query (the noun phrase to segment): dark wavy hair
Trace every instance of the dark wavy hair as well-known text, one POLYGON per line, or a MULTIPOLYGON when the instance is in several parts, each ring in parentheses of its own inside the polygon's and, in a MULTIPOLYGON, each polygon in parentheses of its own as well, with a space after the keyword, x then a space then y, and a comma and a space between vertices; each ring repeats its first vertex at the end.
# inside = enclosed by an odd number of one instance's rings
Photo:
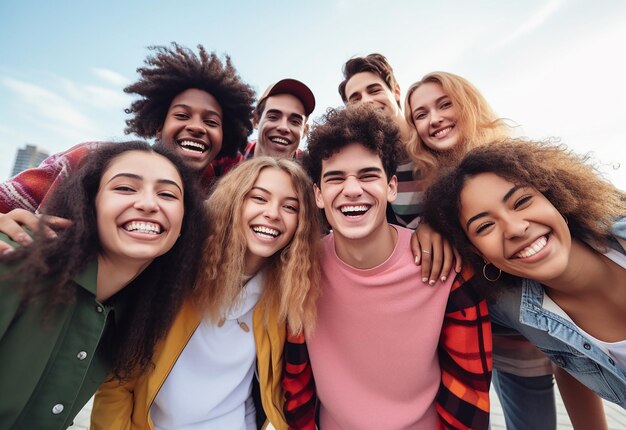
POLYGON ((400 132, 396 125, 381 112, 368 104, 361 104, 353 107, 340 109, 329 108, 323 117, 321 123, 315 123, 309 135, 307 142, 308 154, 304 158, 303 162, 314 183, 320 184, 322 165, 322 161, 329 158, 344 147, 352 143, 358 143, 379 156, 388 180, 395 174, 397 166, 400 148, 400 132))
POLYGON ((467 180, 482 173, 491 172, 517 185, 531 187, 542 193, 558 211, 568 219, 568 227, 573 238, 605 247, 611 240, 611 226, 615 219, 626 214, 626 195, 610 183, 602 179, 594 166, 588 163, 590 157, 577 155, 562 145, 556 145, 551 142, 539 142, 516 139, 509 139, 476 148, 468 152, 459 165, 444 173, 429 187, 424 204, 424 215, 427 222, 449 240, 462 256, 464 260, 476 269, 478 283, 485 294, 493 298, 497 293, 498 288, 494 288, 494 284, 504 287, 518 284, 519 278, 503 273, 498 283, 487 282, 481 274, 484 261, 474 250, 460 222, 460 196, 467 180))
POLYGON ((143 138, 153 138, 162 126, 172 101, 177 95, 191 88, 203 90, 215 97, 221 106, 223 114, 223 146, 216 158, 234 156, 238 151, 243 152, 247 144, 247 139, 253 128, 251 119, 255 97, 255 93, 252 87, 242 81, 228 55, 223 63, 214 52, 209 54, 202 45, 198 45, 198 56, 191 50, 172 41, 171 47, 161 46, 152 46, 148 48, 156 53, 152 56, 148 56, 145 61, 146 66, 136 69, 142 79, 124 88, 125 93, 138 95, 142 98, 135 101, 124 111, 134 116, 126 121, 127 127, 124 131, 128 134, 134 133, 143 138))
MULTIPOLYGON (((386 57, 378 53, 372 53, 364 57, 355 57, 348 60, 343 67, 343 72, 344 80, 338 85, 338 91, 345 105, 348 101, 345 89, 347 82, 356 74, 366 72, 370 72, 380 77, 386 84, 391 91, 394 91, 398 84, 394 74, 393 70, 386 57)), ((397 101, 398 107, 401 108, 400 102, 397 101)))
MULTIPOLYGON (((56 188, 42 209, 43 213, 72 219, 72 226, 57 232, 58 238, 51 238, 42 233, 35 233, 33 243, 0 257, 0 261, 16 264, 8 277, 22 293, 22 307, 37 299, 45 300, 43 320, 58 308, 75 301, 76 287, 71 280, 85 269, 88 264, 96 259, 101 249, 96 218, 95 200, 102 175, 115 158, 128 151, 142 151, 160 154, 173 163, 181 176, 184 187, 184 215, 180 236, 170 251, 158 257, 134 280, 110 299, 114 303, 121 301, 127 302, 122 320, 116 319, 115 331, 107 340, 106 350, 113 365, 115 375, 122 379, 138 368, 143 370, 151 359, 155 343, 166 334, 185 297, 191 292, 198 267, 198 259, 207 230, 207 224, 200 193, 196 188, 196 180, 176 155, 161 147, 152 147, 142 140, 117 143, 105 143, 88 154, 84 163, 74 174, 56 188), (45 291, 40 287, 45 284, 45 291)), ((40 228, 46 223, 43 217, 40 228)))

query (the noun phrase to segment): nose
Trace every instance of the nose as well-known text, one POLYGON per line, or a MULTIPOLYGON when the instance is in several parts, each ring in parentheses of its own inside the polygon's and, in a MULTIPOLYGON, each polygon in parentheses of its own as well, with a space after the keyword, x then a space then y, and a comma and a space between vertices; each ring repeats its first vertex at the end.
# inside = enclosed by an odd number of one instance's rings
POLYGON ((158 211, 159 207, 156 198, 156 196, 153 192, 145 191, 137 195, 137 199, 135 202, 134 207, 139 210, 144 212, 148 212, 150 213, 158 211))
POLYGON ((360 102, 363 103, 372 103, 374 102, 374 98, 371 94, 367 93, 361 95, 361 99, 360 102))
POLYGON ((359 197, 362 193, 362 188, 358 179, 353 175, 348 175, 345 180, 343 190, 344 195, 351 197, 359 197))
POLYGON ((186 129, 193 134, 197 135, 201 135, 205 133, 206 132, 205 127, 205 125, 202 119, 198 117, 194 116, 192 116, 189 120, 186 126, 186 129))
POLYGON ((430 112, 430 120, 431 124, 436 125, 440 124, 443 120, 443 117, 439 111, 435 109, 430 112))
POLYGON ((288 122, 288 118, 286 117, 282 117, 278 122, 277 127, 277 131, 281 132, 282 133, 288 133, 289 131, 288 122))
POLYGON ((263 214, 265 218, 274 220, 279 218, 279 209, 277 204, 267 204, 265 208, 265 210, 263 214))
POLYGON ((506 239, 512 239, 524 236, 529 226, 529 222, 526 220, 520 217, 511 216, 503 221, 503 227, 504 235, 506 239))

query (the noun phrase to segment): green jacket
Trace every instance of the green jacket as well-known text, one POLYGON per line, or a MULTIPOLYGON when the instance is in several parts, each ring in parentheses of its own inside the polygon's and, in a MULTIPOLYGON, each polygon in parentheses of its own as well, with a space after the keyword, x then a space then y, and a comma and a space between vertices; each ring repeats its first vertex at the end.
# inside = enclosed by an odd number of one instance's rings
MULTIPOLYGON (((42 315, 45 294, 20 311, 19 307, 22 295, 9 280, 0 281, 0 429, 65 429, 72 424, 73 419, 93 394, 111 369, 101 353, 99 345, 104 333, 112 327, 113 307, 96 302, 97 262, 92 262, 73 282, 76 288, 76 299, 72 304, 64 305, 57 309, 44 321, 42 315)), ((6 264, 0 262, 0 279, 6 279, 12 268, 6 264)), ((3 234, 0 239, 9 242, 3 234)))

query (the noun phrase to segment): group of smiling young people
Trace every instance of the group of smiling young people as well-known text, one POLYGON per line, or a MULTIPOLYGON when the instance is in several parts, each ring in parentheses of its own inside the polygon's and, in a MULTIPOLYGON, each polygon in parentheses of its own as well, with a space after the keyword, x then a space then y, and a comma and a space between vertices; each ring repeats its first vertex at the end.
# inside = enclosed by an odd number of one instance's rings
POLYGON ((626 219, 626 196, 599 176, 587 161, 558 145, 509 138, 510 129, 467 80, 447 72, 432 72, 408 88, 402 114, 399 85, 386 58, 378 53, 347 60, 339 92, 346 107, 329 110, 309 133, 308 120, 316 106, 312 91, 300 81, 285 78, 269 86, 256 103, 253 89, 240 79, 230 59, 176 45, 154 48, 136 82, 124 90, 139 97, 129 107, 126 133, 157 140, 153 147, 141 141, 83 143, 0 185, 0 381, 0 428, 65 429, 94 392, 92 429, 251 429, 255 428, 298 429, 488 429, 491 371, 509 429, 556 429, 553 371, 576 428, 606 428, 600 397, 626 407, 626 219), (254 127, 258 140, 247 142, 254 127), (297 149, 307 135, 307 149, 297 149))

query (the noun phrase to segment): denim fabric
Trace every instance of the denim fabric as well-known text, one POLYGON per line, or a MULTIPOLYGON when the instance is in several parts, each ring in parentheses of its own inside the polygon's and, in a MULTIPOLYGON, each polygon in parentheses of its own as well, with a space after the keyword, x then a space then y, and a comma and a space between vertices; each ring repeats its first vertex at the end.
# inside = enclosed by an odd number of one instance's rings
MULTIPOLYGON (((544 293, 543 287, 535 281, 524 279, 520 287, 508 289, 499 296, 496 303, 490 306, 490 316, 493 322, 517 330, 541 350, 558 366, 564 369, 585 385, 597 393, 600 397, 626 408, 626 371, 618 366, 613 359, 599 348, 570 322, 557 315, 542 308, 544 293)), ((626 240, 626 218, 622 218, 614 224, 612 231, 618 240, 626 240)), ((612 247, 622 253, 626 253, 616 240, 612 247)))
POLYGON ((503 411, 507 430, 553 430, 557 428, 556 410, 553 374, 534 377, 522 377, 494 369, 492 376, 492 383, 500 401, 503 411))

